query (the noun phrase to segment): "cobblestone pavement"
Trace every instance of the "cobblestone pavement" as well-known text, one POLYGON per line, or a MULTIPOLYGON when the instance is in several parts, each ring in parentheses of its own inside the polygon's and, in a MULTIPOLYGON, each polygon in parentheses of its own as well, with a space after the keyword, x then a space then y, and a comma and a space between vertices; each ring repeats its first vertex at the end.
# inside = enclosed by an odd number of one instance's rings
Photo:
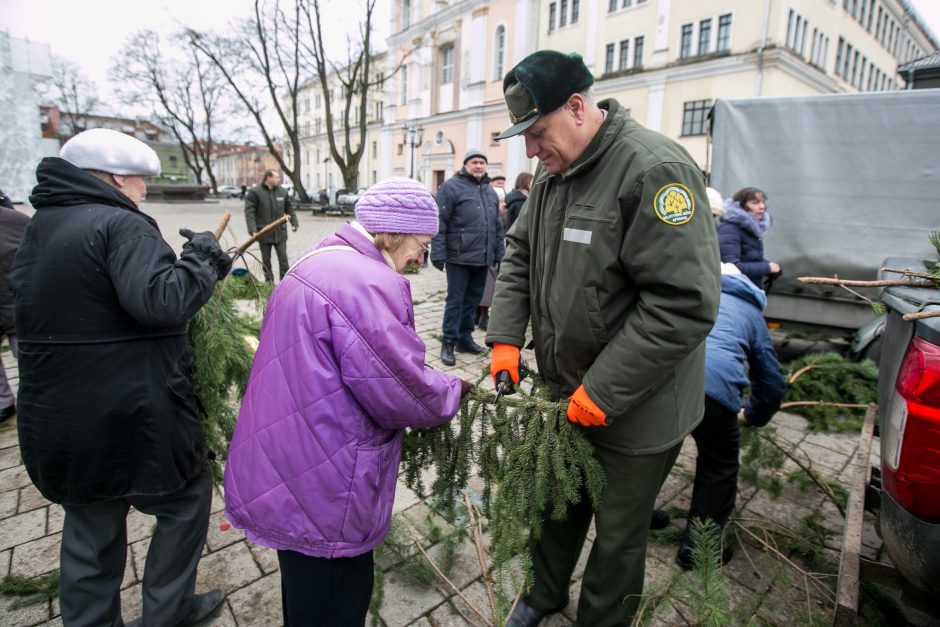
MULTIPOLYGON (((221 610, 204 625, 268 626, 281 624, 280 583, 275 552, 249 543, 239 529, 224 527, 222 495, 215 493, 205 549, 198 569, 197 592, 219 587, 227 596, 221 610)), ((0 577, 12 573, 31 577, 56 570, 63 519, 62 508, 45 501, 29 480, 19 454, 15 418, 0 425, 0 577)), ((780 598, 796 598, 795 603, 827 619, 832 607, 808 601, 794 579, 777 574, 767 565, 768 556, 755 549, 739 550, 725 570, 729 577, 732 602, 750 603, 753 598, 776 598, 776 603, 754 604, 753 611, 771 625, 788 623, 780 609, 780 598)), ((453 608, 463 605, 445 587, 415 586, 392 568, 384 576, 384 601, 379 612, 384 626, 454 626, 468 624, 453 608)), ((766 492, 741 488, 738 503, 741 517, 793 523, 809 512, 821 511, 824 525, 837 534, 825 550, 837 561, 843 518, 819 493, 786 485, 780 498, 772 499, 766 492)), ((177 229, 212 230, 225 209, 234 213, 227 233, 221 239, 229 247, 248 239, 240 200, 223 200, 216 203, 186 204, 144 203, 143 210, 156 218, 167 240, 179 251, 184 241, 177 229)), ((780 412, 774 419, 778 437, 808 452, 815 467, 831 477, 845 478, 856 447, 857 435, 808 434, 803 418, 780 412)), ((444 274, 430 268, 408 277, 412 285, 418 331, 428 345, 428 363, 444 370, 439 358, 439 338, 446 284, 444 274)), ((133 511, 126 522, 130 547, 122 590, 123 613, 126 621, 139 617, 141 604, 141 575, 154 519, 133 511)), ((694 443, 688 438, 675 468, 660 494, 660 506, 687 508, 694 465, 694 443)), ((13 610, 9 598, 0 597, 0 625, 61 625, 58 599, 13 610)), ((336 216, 314 216, 300 213, 300 229, 288 239, 289 256, 293 260, 348 218, 336 216)), ((474 604, 489 612, 475 551, 469 544, 458 553, 455 582, 474 604)), ((652 543, 647 556, 647 590, 663 586, 673 578, 676 543, 652 543)), ((419 526, 429 513, 428 503, 399 482, 395 508, 419 526)), ((552 627, 572 624, 589 542, 574 574, 569 607, 543 623, 552 627)), ((467 379, 476 379, 485 367, 486 359, 458 353, 456 367, 447 370, 467 379)), ((865 514, 864 557, 879 559, 881 544, 874 533, 870 515, 865 514)), ((682 602, 655 611, 653 625, 681 624, 682 602)), ((2 360, 15 387, 18 380, 16 363, 5 346, 2 360)), ((259 262, 248 260, 254 276, 261 276, 259 262)), ((672 522, 676 531, 684 521, 672 522)))

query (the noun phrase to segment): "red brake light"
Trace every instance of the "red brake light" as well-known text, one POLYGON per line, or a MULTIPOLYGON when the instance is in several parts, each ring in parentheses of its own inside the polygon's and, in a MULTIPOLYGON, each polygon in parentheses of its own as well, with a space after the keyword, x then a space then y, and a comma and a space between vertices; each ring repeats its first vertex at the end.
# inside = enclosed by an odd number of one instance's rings
POLYGON ((896 469, 890 462, 884 464, 884 487, 900 505, 919 518, 931 522, 940 522, 940 501, 937 497, 940 492, 940 348, 915 336, 909 345, 898 373, 895 392, 900 398, 892 399, 892 404, 904 404, 899 408, 906 414, 904 419, 897 422, 901 432, 896 434, 882 434, 891 438, 896 437, 900 448, 896 469))

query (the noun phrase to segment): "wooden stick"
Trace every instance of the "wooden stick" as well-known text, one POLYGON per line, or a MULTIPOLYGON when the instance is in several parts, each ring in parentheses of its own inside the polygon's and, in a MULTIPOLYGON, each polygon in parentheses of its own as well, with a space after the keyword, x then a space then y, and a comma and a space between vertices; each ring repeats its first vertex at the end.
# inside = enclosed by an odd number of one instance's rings
POLYGON ((823 401, 792 401, 783 403, 780 405, 780 409, 786 409, 791 407, 806 406, 828 406, 846 408, 867 408, 869 404, 860 404, 838 403, 823 401))
POLYGON ((920 278, 933 281, 940 281, 940 275, 935 275, 915 272, 908 269, 899 269, 885 267, 881 268, 881 272, 891 272, 917 278, 920 278))
POLYGON ((497 606, 494 591, 488 573, 488 568, 485 553, 483 547, 483 538, 482 525, 477 511, 471 502, 468 493, 465 491, 463 496, 467 510, 471 520, 472 534, 478 558, 481 568, 481 572, 492 611, 494 624, 498 623, 497 606))
POLYGON ((470 610, 474 612, 477 616, 481 618, 488 627, 493 627, 493 623, 457 588, 455 584, 448 579, 444 573, 440 570, 427 553, 422 546, 414 531, 409 528, 407 530, 412 540, 436 574, 466 603, 470 610))
POLYGON ((233 260, 244 253, 248 248, 264 235, 272 230, 285 223, 289 220, 289 215, 285 215, 272 222, 258 231, 242 244, 238 248, 236 252, 233 256, 233 260))
POLYGON ((897 286, 927 288, 936 288, 937 284, 932 281, 887 280, 864 281, 854 280, 847 280, 835 278, 815 277, 798 277, 797 280, 802 283, 841 286, 868 287, 878 287, 897 286))
POLYGON ((229 222, 231 217, 231 213, 229 211, 225 211, 219 223, 213 233, 216 239, 220 239, 226 228, 229 222))
POLYGON ((940 310, 932 310, 928 311, 923 311, 914 313, 906 314, 902 316, 903 320, 908 321, 918 320, 923 319, 935 317, 940 317, 940 310))
POLYGON ((792 375, 791 375, 787 381, 787 385, 792 385, 798 378, 807 372, 813 369, 822 367, 817 365, 813 362, 805 366, 797 371, 792 375))

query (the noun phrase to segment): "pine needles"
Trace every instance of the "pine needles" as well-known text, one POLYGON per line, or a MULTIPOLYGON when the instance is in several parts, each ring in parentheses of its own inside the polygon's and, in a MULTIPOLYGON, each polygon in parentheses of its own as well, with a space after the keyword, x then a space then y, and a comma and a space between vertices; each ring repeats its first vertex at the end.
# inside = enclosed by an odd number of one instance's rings
POLYGON ((266 303, 272 288, 270 284, 257 282, 250 278, 231 277, 218 283, 214 293, 208 302, 190 321, 188 333, 193 352, 193 384, 199 414, 203 423, 214 479, 218 484, 222 480, 225 458, 237 418, 238 404, 246 388, 254 354, 251 343, 256 340, 258 333, 257 322, 238 312, 238 300, 249 299, 260 307, 266 303))
POLYGON ((497 404, 494 394, 475 387, 464 399, 458 417, 449 424, 429 430, 410 430, 405 437, 402 464, 407 485, 423 495, 422 473, 431 468, 436 475, 430 492, 448 518, 453 518, 456 505, 474 469, 484 482, 483 511, 489 518, 491 537, 491 557, 501 609, 508 609, 510 599, 504 595, 508 588, 527 588, 531 580, 530 568, 527 563, 522 581, 518 581, 509 567, 518 556, 525 556, 529 532, 537 537, 541 530, 543 511, 548 511, 554 520, 564 520, 569 506, 579 503, 585 493, 595 508, 599 507, 605 480, 599 464, 594 458, 592 446, 571 426, 566 417, 566 404, 553 401, 544 385, 536 378, 531 393, 501 398, 497 404))
POLYGON ((33 578, 28 578, 22 575, 12 574, 6 575, 0 583, 0 593, 6 596, 19 597, 10 604, 9 609, 17 609, 47 601, 58 596, 59 592, 59 572, 55 571, 33 578))
POLYGON ((786 369, 788 376, 788 387, 785 406, 791 403, 808 403, 788 405, 785 409, 806 417, 811 431, 841 432, 859 431, 868 404, 876 402, 878 371, 877 366, 869 360, 858 362, 847 361, 838 354, 830 352, 809 355, 788 363, 786 369), (838 406, 839 403, 864 406, 858 408, 838 406))

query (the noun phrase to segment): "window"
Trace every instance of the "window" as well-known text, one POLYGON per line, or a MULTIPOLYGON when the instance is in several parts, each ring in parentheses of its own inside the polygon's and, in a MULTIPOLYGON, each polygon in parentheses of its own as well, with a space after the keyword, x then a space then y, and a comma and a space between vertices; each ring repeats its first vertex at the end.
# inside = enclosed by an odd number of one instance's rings
POLYGON ((499 146, 500 142, 496 139, 499 134, 499 131, 495 131, 490 133, 490 145, 493 146, 499 146))
POLYGON ((453 65, 454 61, 454 45, 450 44, 441 48, 440 53, 440 85, 449 84, 453 83, 454 73, 454 69, 453 65))
POLYGON ((696 136, 705 135, 706 131, 706 115, 711 105, 711 100, 701 100, 697 101, 691 101, 684 103, 682 136, 696 136))
POLYGON ((550 33, 555 30, 555 23, 557 11, 557 6, 555 2, 551 2, 549 6, 548 25, 548 32, 550 33))
POLYGON ((402 156, 403 154, 403 144, 400 143, 396 145, 396 150, 397 156, 402 156))
POLYGON ((786 46, 792 49, 795 48, 795 43, 796 35, 795 37, 797 15, 793 9, 790 9, 788 16, 788 23, 786 41, 786 46))
POLYGON ((637 36, 634 41, 634 68, 638 69, 642 68, 643 64, 642 62, 643 58, 644 48, 644 36, 637 36))
POLYGON ((605 73, 609 73, 613 72, 614 66, 614 51, 615 45, 612 43, 606 45, 605 64, 605 73))
POLYGON ((496 29, 494 40, 494 67, 493 80, 501 80, 504 74, 505 56, 505 26, 501 25, 496 29))
POLYGON ((628 60, 630 39, 620 41, 619 56, 619 64, 618 68, 621 72, 628 69, 628 60))
POLYGON ((178 164, 178 157, 175 155, 170 155, 169 158, 169 164, 171 168, 177 168, 178 164))
POLYGON ((305 113, 309 113, 310 109, 310 102, 309 97, 304 99, 304 111, 305 113))
POLYGON ((320 118, 316 118, 315 121, 315 132, 319 134, 320 133, 322 132, 322 119, 320 118))
POLYGON ((373 141, 371 145, 371 155, 373 159, 377 159, 377 142, 373 141))
POLYGON ((608 8, 608 12, 613 12, 617 10, 618 6, 618 0, 609 0, 608 8))
POLYGON ((680 59, 688 58, 691 54, 693 24, 684 24, 681 29, 680 49, 679 56, 680 59))
POLYGON ((560 0, 559 24, 559 28, 566 27, 567 23, 568 0, 560 0))
POLYGON ((580 4, 580 0, 572 0, 571 9, 571 18, 570 22, 572 25, 577 24, 579 20, 580 4))
POLYGON ((321 100, 321 96, 318 92, 315 96, 315 107, 316 109, 320 109, 322 105, 321 100))
POLYGON ((707 54, 709 50, 712 26, 712 20, 710 19, 700 21, 699 28, 698 55, 702 55, 707 54))
POLYGON ((408 66, 404 64, 401 68, 401 90, 400 105, 407 105, 408 95, 408 66))
POLYGON ((730 50, 730 41, 732 18, 732 14, 726 14, 719 17, 718 26, 718 31, 716 45, 716 51, 725 51, 730 50))
POLYGON ((374 105, 375 109, 375 113, 374 117, 376 121, 381 121, 383 118, 383 102, 375 102, 374 105))
POLYGON ((404 0, 402 4, 402 14, 401 18, 402 30, 408 29, 410 26, 410 22, 411 4, 410 0, 404 0))
POLYGON ((834 67, 834 74, 838 76, 840 73, 842 60, 844 49, 845 42, 843 37, 839 37, 836 56, 834 67))

